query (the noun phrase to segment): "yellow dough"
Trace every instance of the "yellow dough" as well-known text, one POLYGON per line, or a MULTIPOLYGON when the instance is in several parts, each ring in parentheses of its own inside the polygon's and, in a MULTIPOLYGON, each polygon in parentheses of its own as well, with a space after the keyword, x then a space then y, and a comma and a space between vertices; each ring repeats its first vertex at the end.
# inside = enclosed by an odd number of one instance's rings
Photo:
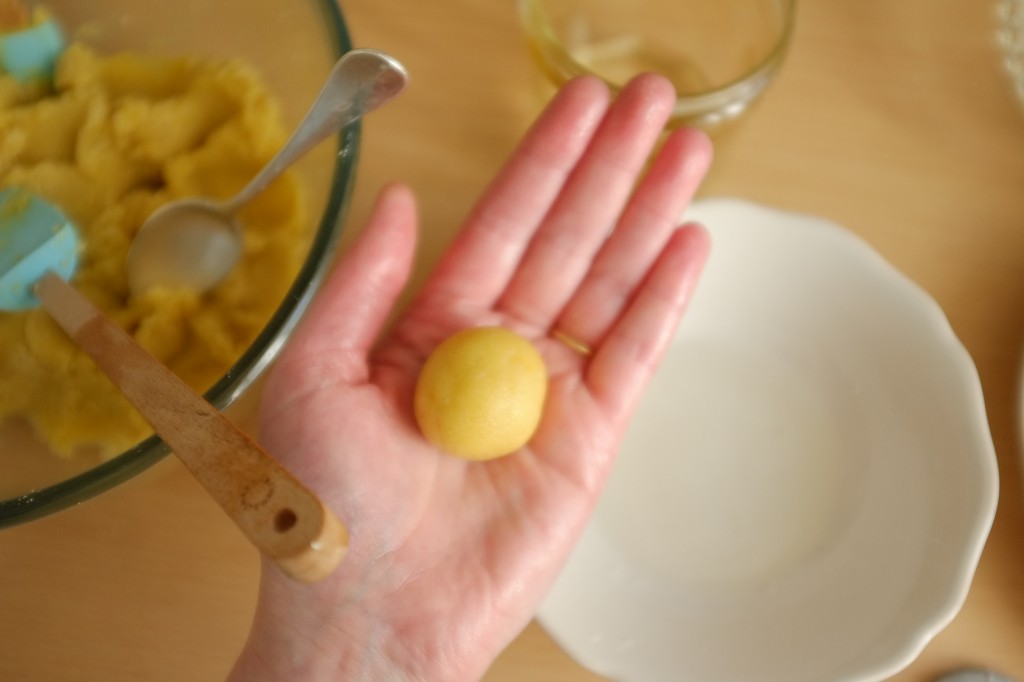
POLYGON ((547 372, 543 359, 529 341, 509 330, 498 327, 481 327, 458 332, 441 343, 429 356, 420 373, 415 391, 414 408, 416 419, 424 436, 441 449, 455 456, 472 460, 490 459, 513 453, 528 442, 538 426, 542 415, 547 388, 547 372))
MULTIPOLYGON (((243 63, 125 54, 102 56, 81 45, 70 45, 57 67, 53 91, 44 94, 0 75, 0 187, 24 187, 60 207, 79 229, 83 244, 79 270, 71 283, 196 390, 207 390, 246 349, 280 303, 299 267, 309 236, 301 187, 294 176, 287 173, 241 212, 245 236, 243 260, 220 286, 202 297, 180 290, 153 290, 142 296, 129 295, 123 264, 133 236, 150 212, 170 200, 191 196, 226 198, 242 187, 280 147, 286 136, 277 105, 255 73, 243 63)), ((85 355, 73 345, 42 310, 0 314, 0 419, 25 418, 54 452, 68 456, 87 450, 110 458, 149 435, 151 429, 85 355)))

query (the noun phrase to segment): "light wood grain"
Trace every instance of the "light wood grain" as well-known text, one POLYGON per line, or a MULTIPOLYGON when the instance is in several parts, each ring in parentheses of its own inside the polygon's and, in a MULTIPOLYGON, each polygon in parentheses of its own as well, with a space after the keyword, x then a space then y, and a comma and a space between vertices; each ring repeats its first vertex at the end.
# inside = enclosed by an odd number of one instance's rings
POLYGON ((346 529, 329 509, 306 487, 178 377, 150 355, 126 333, 60 277, 50 272, 35 285, 36 294, 49 314, 110 379, 140 413, 256 548, 288 575, 303 582, 316 582, 330 574, 342 560, 348 541, 346 529))
MULTIPOLYGON (((809 0, 800 4, 793 48, 776 84, 719 152, 703 195, 735 196, 832 219, 858 234, 939 301, 979 368, 999 460, 1003 488, 995 525, 964 609, 896 681, 925 682, 955 665, 985 665, 1024 679, 1024 512, 1022 508, 1018 392, 1024 334, 1024 119, 1006 87, 993 46, 992 1, 980 0, 809 0)), ((155 470, 75 509, 0 534, 0 679, 140 681, 222 679, 245 638, 255 599, 258 569, 254 550, 174 459, 155 470)), ((356 44, 392 53, 408 67, 412 81, 407 93, 366 120, 346 245, 368 214, 374 193, 388 180, 407 181, 419 194, 423 232, 413 289, 424 277, 479 192, 550 93, 536 77, 515 22, 514 3, 489 0, 345 0, 343 5, 356 44)), ((486 682, 589 682, 600 678, 577 665, 534 623, 499 657, 486 682)), ((231 411, 233 420, 254 432, 254 395, 231 411)))

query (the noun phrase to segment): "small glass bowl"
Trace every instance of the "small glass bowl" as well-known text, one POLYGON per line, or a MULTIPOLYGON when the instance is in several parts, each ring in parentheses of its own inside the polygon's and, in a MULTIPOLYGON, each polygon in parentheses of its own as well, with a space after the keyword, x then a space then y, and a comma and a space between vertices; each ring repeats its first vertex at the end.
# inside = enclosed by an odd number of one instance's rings
MULTIPOLYGON (((256 68, 281 103, 286 124, 294 127, 315 97, 335 60, 353 46, 341 10, 333 0, 301 0, 285 3, 275 0, 110 0, 46 0, 45 7, 59 21, 66 34, 106 53, 126 49, 153 54, 240 57, 256 68)), ((309 304, 331 264, 339 242, 354 180, 359 144, 359 125, 350 126, 338 138, 337 146, 321 145, 294 167, 303 186, 310 216, 320 216, 310 228, 308 251, 287 294, 255 340, 227 372, 204 395, 217 409, 226 409, 252 387, 279 352, 309 304)), ((106 462, 83 459, 63 460, 50 453, 19 425, 3 424, 0 431, 0 528, 36 519, 91 498, 143 472, 170 452, 166 445, 154 436, 106 462)))
POLYGON ((589 74, 601 77, 614 92, 633 76, 644 71, 660 72, 674 83, 678 96, 669 126, 697 126, 712 134, 739 118, 773 80, 785 58, 794 25, 796 0, 640 0, 628 4, 611 0, 519 0, 519 15, 532 55, 544 74, 557 86, 578 75, 589 74))

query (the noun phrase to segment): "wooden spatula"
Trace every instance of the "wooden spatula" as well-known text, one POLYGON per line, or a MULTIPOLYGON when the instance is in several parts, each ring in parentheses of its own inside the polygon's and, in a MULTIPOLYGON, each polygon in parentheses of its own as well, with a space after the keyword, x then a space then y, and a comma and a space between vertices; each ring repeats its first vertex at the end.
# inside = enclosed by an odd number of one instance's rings
POLYGON ((49 314, 101 368, 256 547, 287 574, 301 581, 312 582, 324 578, 339 564, 349 540, 344 526, 307 488, 207 402, 62 279, 49 272, 35 284, 35 294, 49 314))
POLYGON ((323 578, 339 564, 349 540, 345 528, 320 500, 191 388, 147 352, 65 281, 77 268, 78 232, 57 207, 24 189, 0 189, 0 310, 16 311, 40 305, 100 367, 258 549, 290 576, 309 583, 323 578))

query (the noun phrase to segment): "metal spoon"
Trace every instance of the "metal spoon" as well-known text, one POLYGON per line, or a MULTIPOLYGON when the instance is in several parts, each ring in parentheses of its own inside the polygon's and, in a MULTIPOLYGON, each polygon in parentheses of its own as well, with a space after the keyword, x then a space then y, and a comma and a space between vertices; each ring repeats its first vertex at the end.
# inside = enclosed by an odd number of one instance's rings
POLYGON ((155 211, 142 226, 134 239, 127 258, 127 279, 130 290, 137 295, 155 286, 186 287, 201 292, 212 287, 225 277, 239 259, 242 248, 241 227, 233 216, 239 209, 262 191, 284 170, 320 142, 396 96, 405 88, 408 80, 405 70, 396 60, 376 50, 357 49, 348 52, 339 59, 314 103, 289 141, 249 184, 232 199, 222 202, 200 198, 172 202, 155 211))

